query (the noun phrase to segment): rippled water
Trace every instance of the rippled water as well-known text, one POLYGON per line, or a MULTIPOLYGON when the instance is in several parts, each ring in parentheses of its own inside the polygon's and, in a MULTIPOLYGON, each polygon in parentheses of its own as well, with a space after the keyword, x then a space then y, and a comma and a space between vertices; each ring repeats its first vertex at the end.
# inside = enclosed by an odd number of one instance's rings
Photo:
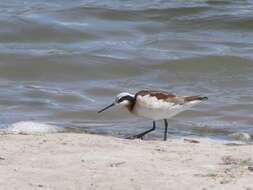
MULTIPOLYGON (((171 91, 181 95, 205 95, 209 97, 208 101, 171 119, 169 132, 175 135, 199 135, 226 138, 229 133, 237 131, 253 132, 252 122, 253 96, 253 0, 239 0, 235 1, 225 0, 194 0, 190 1, 172 0, 168 1, 128 0, 124 1, 108 0, 103 1, 93 0, 81 1, 53 0, 49 1, 29 0, 22 1, 16 0, 1 0, 0 6, 0 111, 1 128, 11 123, 28 120, 53 122, 61 126, 84 129, 91 132, 115 134, 132 134, 150 128, 152 122, 133 117, 123 110, 116 109, 101 115, 97 115, 96 111, 110 102, 116 94, 122 91, 128 91, 133 93, 141 89, 161 89, 171 91)), ((162 128, 154 136, 161 136, 162 128)))

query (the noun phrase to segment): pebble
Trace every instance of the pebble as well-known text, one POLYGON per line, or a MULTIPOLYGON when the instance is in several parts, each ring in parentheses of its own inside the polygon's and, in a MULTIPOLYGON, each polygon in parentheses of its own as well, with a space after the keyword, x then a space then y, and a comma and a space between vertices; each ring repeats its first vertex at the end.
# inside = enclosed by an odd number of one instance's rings
POLYGON ((253 166, 249 166, 248 169, 249 171, 253 172, 253 166))
POLYGON ((200 141, 192 139, 184 139, 184 142, 195 143, 200 143, 200 141))

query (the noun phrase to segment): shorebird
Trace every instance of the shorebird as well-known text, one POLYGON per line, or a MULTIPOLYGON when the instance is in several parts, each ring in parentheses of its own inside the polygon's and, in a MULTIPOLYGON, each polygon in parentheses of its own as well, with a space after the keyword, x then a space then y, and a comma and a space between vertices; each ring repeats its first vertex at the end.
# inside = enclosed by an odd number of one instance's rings
POLYGON ((167 138, 168 123, 167 119, 172 117, 198 104, 204 100, 208 99, 207 97, 199 96, 178 96, 172 93, 164 91, 147 90, 143 90, 138 92, 134 95, 126 92, 123 92, 117 95, 113 103, 97 112, 100 113, 104 111, 113 106, 120 105, 126 107, 130 113, 134 114, 134 115, 142 117, 153 120, 153 127, 150 129, 139 134, 135 135, 131 138, 142 138, 147 134, 155 130, 156 128, 156 120, 164 120, 165 129, 164 132, 164 139, 166 142, 167 138))

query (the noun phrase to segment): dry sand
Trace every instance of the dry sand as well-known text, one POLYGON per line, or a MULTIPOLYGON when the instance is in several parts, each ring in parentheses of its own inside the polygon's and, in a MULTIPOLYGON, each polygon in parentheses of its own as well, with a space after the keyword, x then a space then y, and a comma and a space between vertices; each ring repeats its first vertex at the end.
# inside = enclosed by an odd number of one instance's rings
POLYGON ((198 139, 199 143, 195 143, 178 139, 168 140, 167 142, 157 141, 128 140, 102 136, 85 134, 57 133, 59 134, 33 135, 0 135, 0 190, 35 190, 39 189, 58 190, 109 190, 136 190, 140 189, 147 190, 151 189, 162 190, 200 190, 218 189, 253 190, 253 145, 227 145, 223 142, 206 139, 198 139))

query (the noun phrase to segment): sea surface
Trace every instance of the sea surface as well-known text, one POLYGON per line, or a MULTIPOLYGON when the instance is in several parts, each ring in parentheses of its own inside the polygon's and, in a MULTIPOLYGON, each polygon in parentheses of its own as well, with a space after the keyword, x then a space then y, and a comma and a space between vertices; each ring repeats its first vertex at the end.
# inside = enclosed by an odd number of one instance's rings
MULTIPOLYGON (((122 109, 116 108, 99 115, 95 112, 112 102, 116 94, 123 91, 134 93, 142 89, 157 89, 166 90, 181 95, 201 95, 208 96, 209 100, 169 120, 169 133, 173 136, 205 136, 213 138, 228 139, 231 132, 247 132, 253 135, 253 0, 193 0, 189 1, 181 0, 77 0, 73 1, 65 0, 0 0, 0 128, 4 128, 13 123, 23 121, 40 121, 64 127, 71 131, 104 134, 124 137, 133 134, 149 129, 152 125, 151 121, 134 117, 122 109)), ((159 121, 157 133, 153 133, 152 138, 161 138, 163 130, 163 123, 159 121)))

